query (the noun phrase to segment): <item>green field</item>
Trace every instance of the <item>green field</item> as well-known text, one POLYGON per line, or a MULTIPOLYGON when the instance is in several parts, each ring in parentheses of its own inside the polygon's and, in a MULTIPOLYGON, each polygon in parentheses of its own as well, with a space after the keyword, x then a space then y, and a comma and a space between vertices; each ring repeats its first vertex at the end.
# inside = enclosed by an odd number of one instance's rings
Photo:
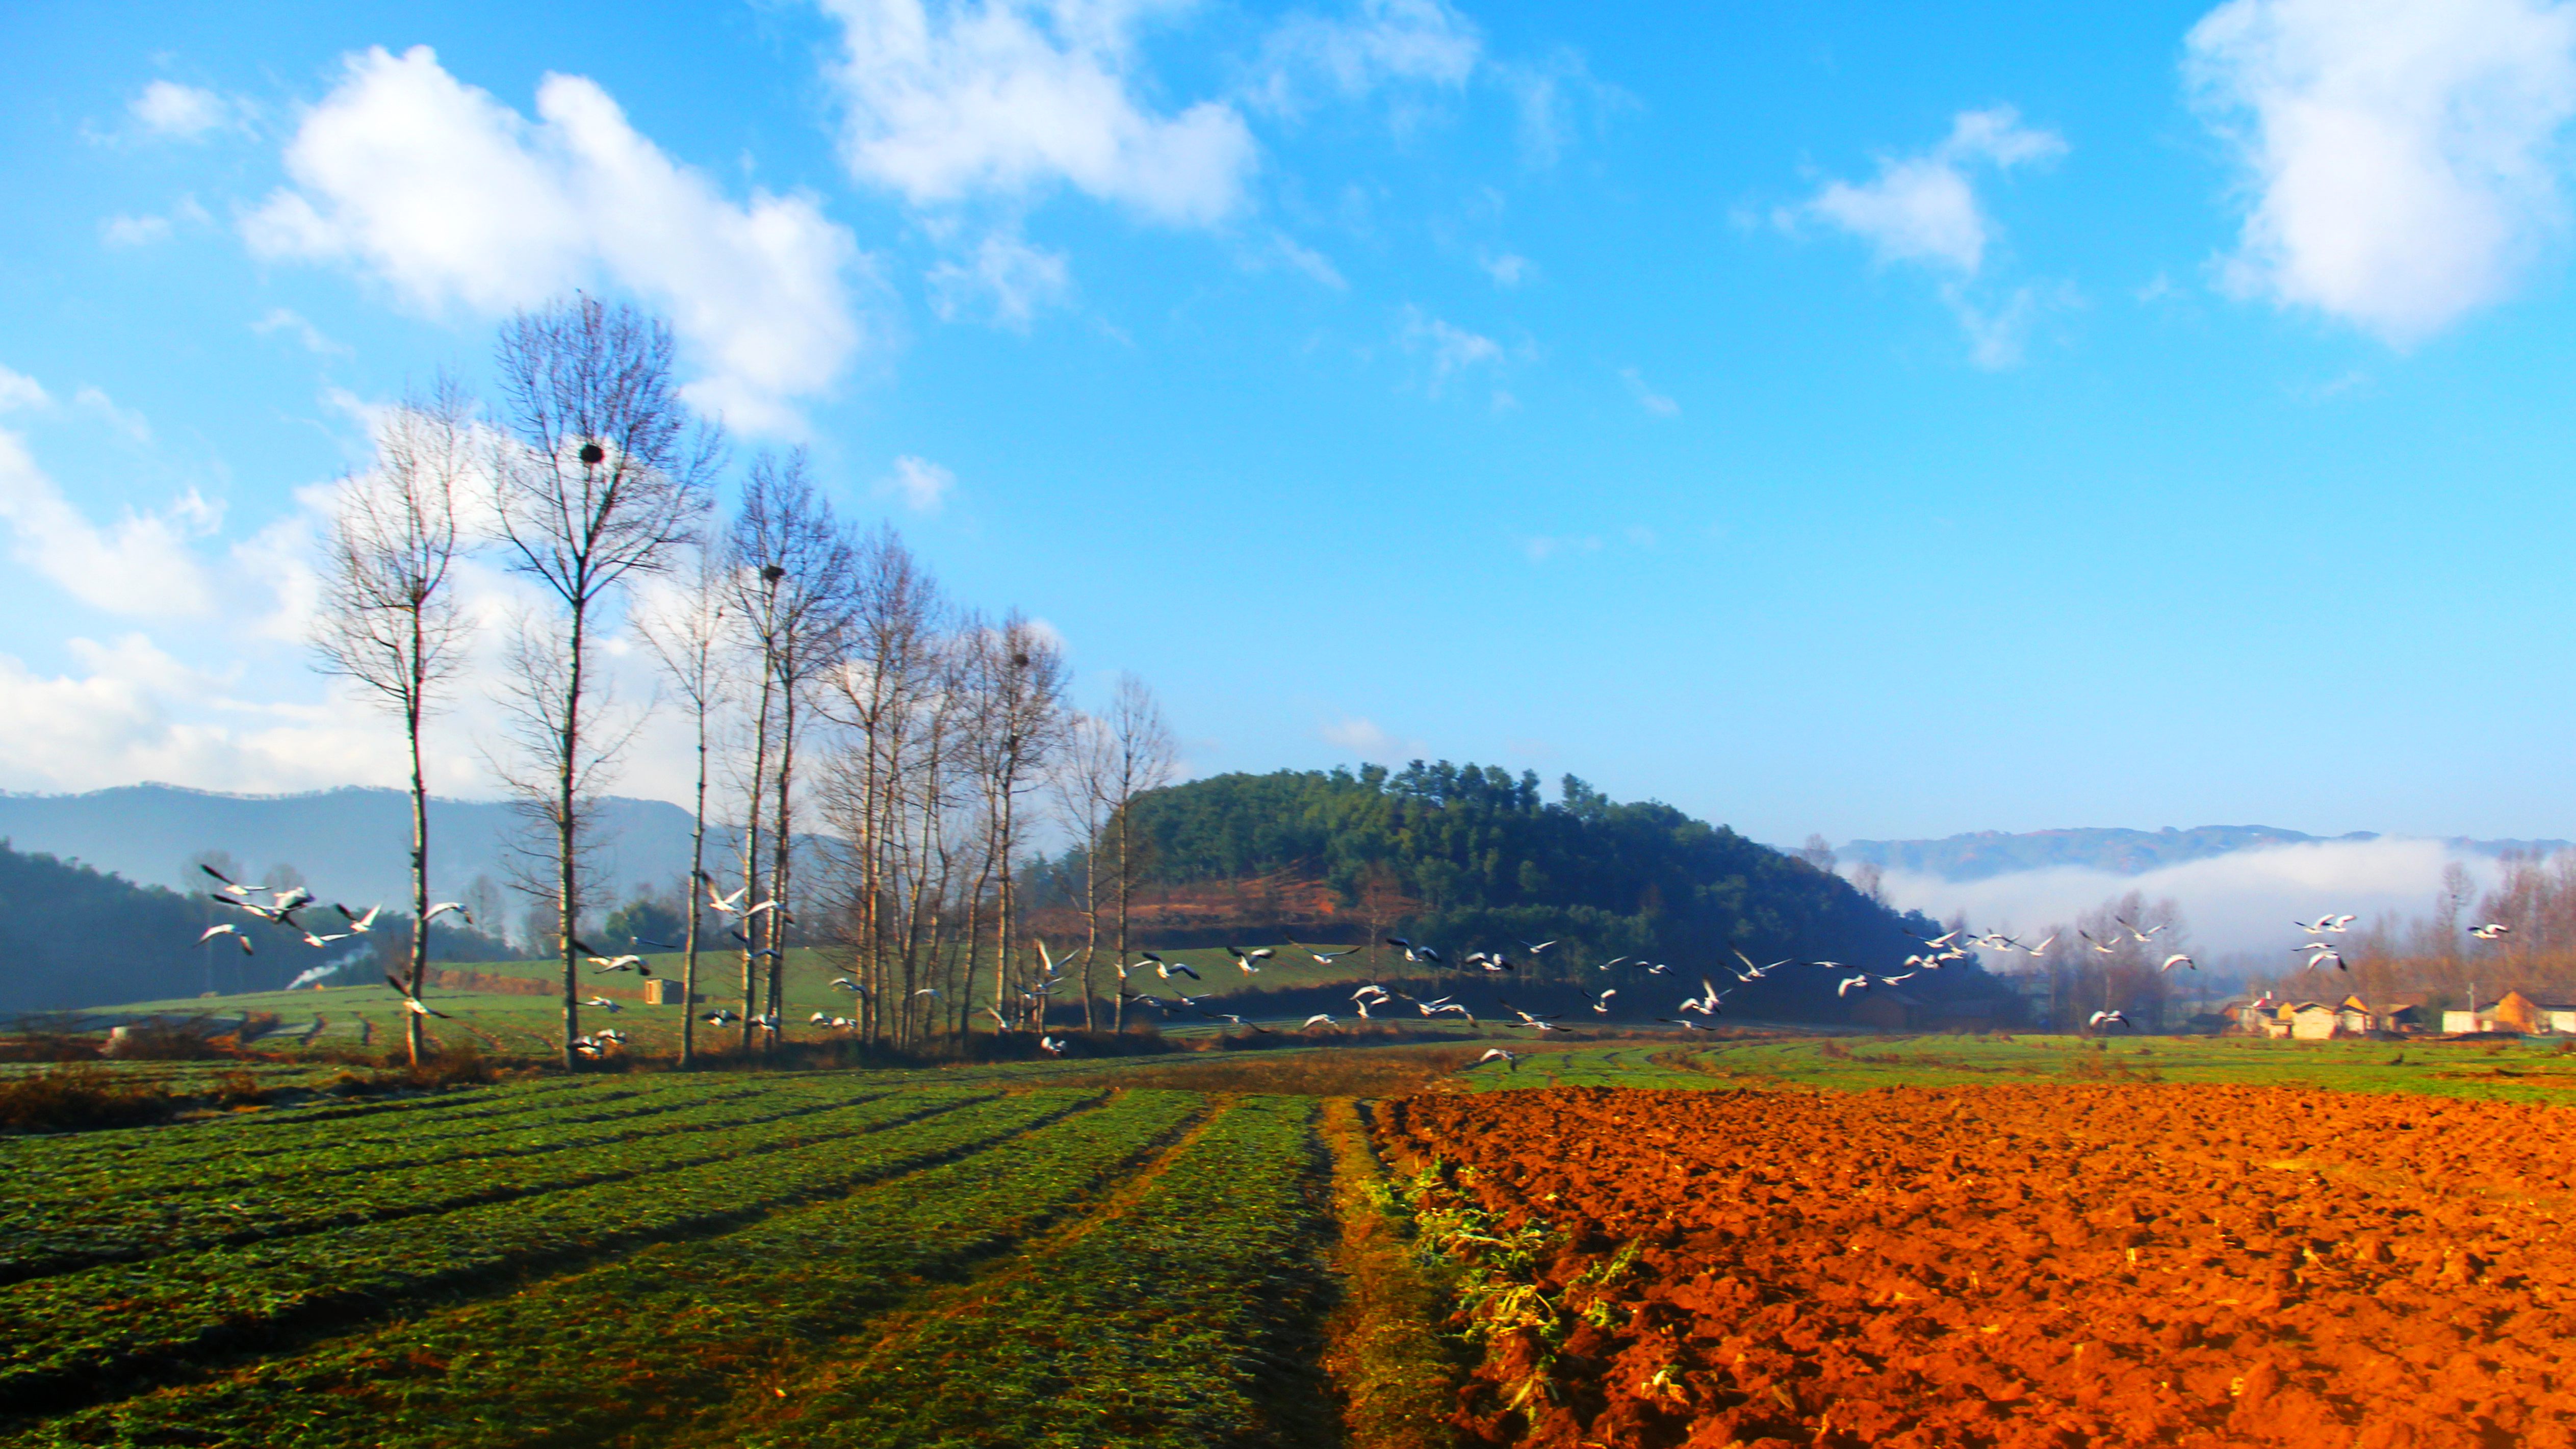
MULTIPOLYGON (((321 1093, 149 1127, 0 1137, 0 1445, 1286 1445, 1336 1442, 1338 1415, 1319 1344, 1337 1288, 1327 1251, 1340 1192, 1318 1130, 1318 1098, 1583 1084, 1802 1091, 2034 1081, 2266 1083, 2576 1101, 2576 1059, 2536 1044, 2307 1043, 2157 1038, 2094 1045, 2065 1038, 1674 1038, 1575 1043, 1474 1066, 1485 1040, 843 1072, 523 1074, 487 1085, 346 1101, 321 1093)), ((142 1063, 110 1069, 157 1081, 210 1065, 142 1063)))

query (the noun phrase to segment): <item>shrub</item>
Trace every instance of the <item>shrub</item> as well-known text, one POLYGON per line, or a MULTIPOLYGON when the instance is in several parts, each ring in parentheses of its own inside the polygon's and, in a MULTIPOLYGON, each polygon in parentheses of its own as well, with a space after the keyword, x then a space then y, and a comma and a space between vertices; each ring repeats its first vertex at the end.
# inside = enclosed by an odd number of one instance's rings
POLYGON ((167 1117, 179 1104, 159 1087, 122 1080, 114 1072, 90 1063, 71 1063, 17 1077, 0 1085, 0 1130, 24 1132, 62 1131, 145 1122, 167 1117))

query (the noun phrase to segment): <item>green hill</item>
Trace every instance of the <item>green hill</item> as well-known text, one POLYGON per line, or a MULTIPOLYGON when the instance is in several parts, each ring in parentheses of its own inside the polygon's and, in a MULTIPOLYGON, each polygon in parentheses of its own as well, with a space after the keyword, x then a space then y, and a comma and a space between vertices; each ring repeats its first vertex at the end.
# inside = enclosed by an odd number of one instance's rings
MULTIPOLYGON (((1666 985, 1736 967, 1735 950, 1764 963, 1782 958, 1840 962, 1891 973, 1941 927, 1919 916, 1901 916, 1834 874, 1657 802, 1615 802, 1572 775, 1546 800, 1534 772, 1515 777, 1496 767, 1416 762, 1406 768, 1221 775, 1153 792, 1132 806, 1148 879, 1168 889, 1287 873, 1319 880, 1350 913, 1350 926, 1366 921, 1439 946, 1452 961, 1470 949, 1502 950, 1526 962, 1522 942, 1560 941, 1515 979, 1594 989, 1625 977, 1595 969, 1610 957, 1642 957, 1673 966, 1666 985)), ((1728 1005, 1771 1016, 1836 1016, 1835 971, 1797 965, 1744 986, 1728 1005)), ((1905 984, 1906 993, 1927 1004, 1964 1006, 2001 999, 2002 984, 1965 961, 1905 984)))

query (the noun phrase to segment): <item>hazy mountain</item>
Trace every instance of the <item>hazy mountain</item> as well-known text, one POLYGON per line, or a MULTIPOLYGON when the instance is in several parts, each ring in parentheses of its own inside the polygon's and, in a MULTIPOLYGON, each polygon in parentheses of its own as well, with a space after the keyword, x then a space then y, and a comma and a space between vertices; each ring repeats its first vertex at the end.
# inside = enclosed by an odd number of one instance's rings
MULTIPOLYGON (((192 866, 202 851, 223 850, 255 875, 281 864, 294 866, 325 900, 397 904, 409 898, 409 826, 408 798, 399 790, 350 787, 284 796, 233 795, 145 783, 74 795, 0 795, 0 837, 21 851, 40 851, 136 881, 194 892, 207 884, 192 866)), ((663 802, 610 796, 597 804, 595 877, 611 895, 622 897, 639 883, 663 888, 686 872, 691 819, 685 809, 663 802)), ((452 898, 480 875, 505 883, 523 819, 509 803, 433 799, 429 805, 433 890, 452 898)))
MULTIPOLYGON (((2382 838, 2371 831, 2326 838, 2274 827, 2211 825, 2182 830, 2169 827, 2156 831, 2110 828, 2061 829, 2014 834, 1990 831, 1956 835, 1940 840, 1855 840, 1837 848, 1838 861, 1846 867, 1867 862, 1888 871, 1901 871, 1965 882, 2036 869, 2074 867, 2131 875, 2247 850, 2331 841, 2364 842, 2382 838)), ((2492 856, 2516 850, 2550 854, 2570 847, 2566 840, 2479 840, 2456 838, 2442 842, 2457 850, 2492 856)))

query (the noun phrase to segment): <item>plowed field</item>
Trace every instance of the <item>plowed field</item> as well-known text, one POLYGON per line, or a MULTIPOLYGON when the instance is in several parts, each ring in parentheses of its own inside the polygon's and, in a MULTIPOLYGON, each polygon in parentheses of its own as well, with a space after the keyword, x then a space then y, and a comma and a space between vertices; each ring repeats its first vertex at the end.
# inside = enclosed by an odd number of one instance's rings
POLYGON ((1397 1158, 1448 1164, 1434 1196, 1557 1232, 1533 1273, 1545 1307, 1498 1334, 1458 1419, 1478 1442, 1548 1446, 2250 1444, 2424 1446, 2576 1443, 2576 1114, 2558 1108, 2275 1089, 2192 1086, 2003 1086, 1825 1095, 1663 1092, 1593 1088, 1405 1099, 1381 1107, 1380 1133, 1397 1158))

